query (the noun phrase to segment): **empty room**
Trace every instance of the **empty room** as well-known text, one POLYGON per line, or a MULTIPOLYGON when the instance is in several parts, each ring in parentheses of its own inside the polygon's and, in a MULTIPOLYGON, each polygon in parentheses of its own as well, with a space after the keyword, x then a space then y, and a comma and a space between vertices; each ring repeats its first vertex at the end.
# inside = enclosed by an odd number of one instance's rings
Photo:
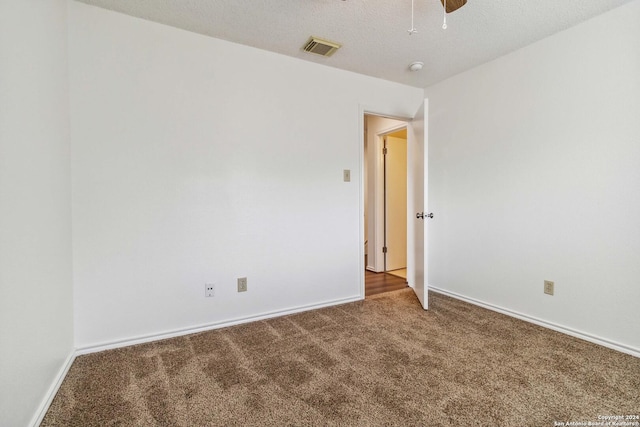
POLYGON ((117 425, 206 426, 546 426, 601 425, 640 426, 640 0, 401 0, 193 0, 1 0, 0 5, 0 426, 94 426, 117 425), (394 197, 386 196, 392 164, 402 164, 396 181, 394 197), (395 135, 402 135, 402 150, 389 154, 395 135), (393 277, 393 289, 383 287, 386 275, 393 277))

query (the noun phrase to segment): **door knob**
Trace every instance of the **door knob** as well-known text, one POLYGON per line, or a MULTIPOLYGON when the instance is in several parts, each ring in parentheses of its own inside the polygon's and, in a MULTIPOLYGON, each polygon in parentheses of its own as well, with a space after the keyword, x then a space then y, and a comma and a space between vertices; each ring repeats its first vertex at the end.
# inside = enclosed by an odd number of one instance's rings
POLYGON ((420 212, 421 213, 417 213, 416 216, 417 219, 424 219, 424 213, 420 212))
POLYGON ((432 213, 428 213, 430 214, 425 214, 424 216, 429 218, 433 218, 434 216, 434 214, 432 213))

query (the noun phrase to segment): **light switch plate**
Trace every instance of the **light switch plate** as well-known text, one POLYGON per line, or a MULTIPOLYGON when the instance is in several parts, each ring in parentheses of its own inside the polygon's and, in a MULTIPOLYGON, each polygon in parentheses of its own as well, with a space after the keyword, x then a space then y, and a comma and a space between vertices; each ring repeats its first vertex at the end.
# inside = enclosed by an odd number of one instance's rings
POLYGON ((343 178, 344 182, 350 182, 350 170, 343 170, 343 178))
POLYGON ((550 295, 554 295, 554 282, 552 281, 545 280, 544 283, 544 293, 550 295))
POLYGON ((238 292, 246 292, 247 290, 247 277, 237 278, 237 288, 238 292))

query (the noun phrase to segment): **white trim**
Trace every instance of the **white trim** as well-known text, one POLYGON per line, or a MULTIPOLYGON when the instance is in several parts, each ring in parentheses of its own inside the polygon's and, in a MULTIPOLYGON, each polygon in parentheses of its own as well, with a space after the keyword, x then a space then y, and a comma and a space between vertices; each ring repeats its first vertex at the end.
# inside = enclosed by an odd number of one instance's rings
POLYGON ((77 355, 75 351, 72 351, 67 357, 54 379, 51 385, 47 391, 41 403, 35 413, 29 425, 33 427, 38 427, 43 420, 52 402, 75 359, 77 355))
MULTIPOLYGON (((405 119, 403 124, 396 125, 386 129, 376 134, 378 137, 382 137, 401 130, 406 129, 408 125, 408 121, 406 120, 405 119)), ((389 117, 385 117, 383 118, 387 118, 389 117)), ((399 119, 395 119, 393 120, 397 120, 399 119)))
POLYGON ((358 142, 357 142, 359 162, 359 190, 359 242, 358 251, 359 281, 360 298, 365 299, 365 277, 364 268, 369 268, 365 263, 365 242, 367 239, 367 230, 365 230, 365 223, 364 219, 365 211, 365 182, 367 178, 365 171, 365 154, 364 150, 365 134, 365 111, 360 104, 358 108, 359 113, 358 120, 358 142))
POLYGON ((429 290, 444 295, 475 305, 516 318, 559 332, 596 344, 624 353, 640 358, 640 349, 636 348, 599 337, 561 325, 531 316, 465 296, 435 287, 429 285, 429 290))
POLYGON ((376 112, 375 109, 371 109, 361 105, 360 108, 363 115, 369 115, 401 121, 409 122, 414 118, 403 115, 397 115, 393 113, 376 112))
POLYGON ((313 304, 282 310, 278 310, 261 314, 239 318, 179 329, 146 335, 81 347, 76 350, 76 355, 83 355, 108 350, 119 348, 187 335, 232 326, 262 320, 328 307, 362 300, 364 297, 358 296, 335 300, 330 301, 317 304, 313 304))

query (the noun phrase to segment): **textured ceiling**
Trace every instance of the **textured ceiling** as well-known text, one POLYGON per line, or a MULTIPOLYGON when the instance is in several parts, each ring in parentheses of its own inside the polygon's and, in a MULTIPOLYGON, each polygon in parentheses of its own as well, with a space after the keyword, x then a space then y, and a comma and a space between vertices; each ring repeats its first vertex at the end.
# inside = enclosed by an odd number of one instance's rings
POLYGON ((392 81, 423 88, 560 31, 632 0, 468 0, 467 5, 447 16, 448 29, 442 30, 443 11, 440 0, 415 0, 415 34, 409 35, 411 24, 411 0, 88 0, 81 0, 86 3, 206 35, 392 81), (343 47, 328 58, 304 52, 300 49, 311 35, 342 43, 343 47), (421 72, 409 72, 408 65, 414 61, 422 61, 425 65, 421 72))

